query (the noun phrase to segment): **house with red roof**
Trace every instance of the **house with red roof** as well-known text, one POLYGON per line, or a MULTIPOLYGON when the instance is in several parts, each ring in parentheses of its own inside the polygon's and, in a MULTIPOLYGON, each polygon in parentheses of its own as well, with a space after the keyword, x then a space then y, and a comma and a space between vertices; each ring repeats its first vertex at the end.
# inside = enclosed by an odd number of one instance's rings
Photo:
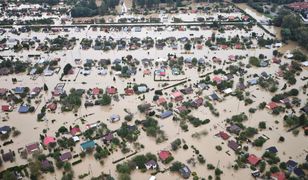
POLYGON ((76 127, 75 127, 71 129, 70 132, 72 136, 80 135, 81 133, 81 132, 80 128, 76 127))
POLYGON ((221 49, 225 50, 228 49, 228 45, 220 45, 221 49))
POLYGON ((176 92, 171 93, 171 98, 175 100, 176 101, 182 101, 184 99, 183 95, 180 91, 176 91, 176 92))
POLYGON ((242 45, 240 44, 236 44, 235 47, 235 49, 242 49, 242 45))
POLYGON ((172 156, 170 151, 163 150, 159 152, 159 157, 162 162, 166 161, 166 160, 172 156))
POLYGON ((184 112, 188 110, 186 107, 187 106, 180 106, 176 108, 175 109, 174 111, 180 114, 180 113, 184 112))
POLYGON ((286 179, 285 175, 286 174, 282 171, 274 173, 271 174, 271 178, 274 180, 285 180, 286 179))
POLYGON ((236 59, 237 58, 233 55, 229 55, 228 58, 229 61, 235 61, 236 59))
POLYGON ((126 95, 128 95, 129 96, 134 94, 134 90, 131 88, 125 88, 125 90, 124 90, 126 95))
POLYGON ((203 46, 202 44, 197 44, 197 46, 196 46, 198 50, 200 50, 204 47, 203 46))
POLYGON ((242 15, 242 20, 244 21, 248 21, 249 20, 249 16, 244 15, 243 17, 242 15))
POLYGON ((275 102, 271 102, 267 104, 266 107, 267 108, 271 110, 272 110, 278 107, 278 106, 275 102))
POLYGON ((234 21, 235 20, 235 16, 228 16, 228 20, 230 21, 234 21))
POLYGON ((49 109, 51 111, 55 111, 57 108, 57 103, 53 103, 55 102, 51 103, 47 105, 47 109, 49 109))
POLYGON ((13 110, 13 106, 7 105, 2 105, 1 107, 2 111, 7 112, 11 112, 13 110))
POLYGON ((51 143, 55 143, 56 141, 56 139, 54 137, 46 136, 43 141, 44 145, 47 146, 51 143))
POLYGON ((281 59, 277 58, 278 57, 273 57, 272 60, 272 62, 276 64, 280 64, 281 63, 281 59))
POLYGON ((111 95, 118 93, 117 92, 117 88, 116 88, 112 86, 112 87, 107 88, 107 93, 111 95))
POLYGON ((93 95, 97 95, 100 94, 100 89, 97 87, 96 87, 92 89, 92 93, 93 95))
POLYGON ((212 80, 215 82, 217 83, 215 84, 220 84, 222 82, 222 78, 218 76, 214 76, 212 80))
POLYGON ((156 100, 157 105, 162 105, 166 103, 167 102, 165 98, 162 96, 161 95, 157 101, 156 100))
POLYGON ((147 70, 144 70, 143 74, 146 75, 151 75, 151 71, 149 69, 145 69, 147 70))
POLYGON ((253 154, 250 154, 247 159, 248 163, 254 166, 258 164, 261 160, 262 159, 253 154))

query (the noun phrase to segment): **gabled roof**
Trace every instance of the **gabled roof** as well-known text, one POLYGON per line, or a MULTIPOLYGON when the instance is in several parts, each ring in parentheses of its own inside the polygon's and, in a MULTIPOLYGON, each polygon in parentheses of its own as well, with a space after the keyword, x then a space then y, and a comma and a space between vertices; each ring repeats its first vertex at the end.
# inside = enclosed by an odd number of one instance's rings
POLYGON ((46 159, 42 161, 41 164, 42 169, 46 170, 50 168, 51 166, 52 168, 52 162, 51 162, 46 159))
POLYGON ((56 142, 56 139, 54 137, 46 136, 43 141, 44 145, 47 146, 48 144, 56 142))
POLYGON ((27 152, 30 153, 34 151, 39 150, 39 143, 35 142, 37 143, 31 143, 33 144, 26 145, 27 152))
POLYGON ((19 108, 18 112, 21 113, 27 113, 29 110, 29 106, 27 105, 21 105, 19 108))
POLYGON ((240 147, 240 145, 236 142, 234 140, 230 140, 229 142, 228 140, 228 147, 235 151, 237 151, 240 147))
POLYGON ((165 119, 163 118, 167 118, 171 116, 172 116, 173 112, 171 111, 165 111, 160 114, 160 118, 165 119))
POLYGON ((169 151, 163 150, 161 152, 160 150, 159 157, 162 161, 164 161, 168 158, 171 157, 171 153, 169 151))
POLYGON ((300 177, 305 176, 305 172, 300 168, 294 168, 294 171, 293 169, 294 174, 295 174, 300 177))
POLYGON ((11 161, 15 160, 14 159, 14 155, 12 151, 9 151, 9 152, 2 154, 2 158, 4 162, 11 161))
POLYGON ((274 102, 271 102, 267 104, 266 107, 271 110, 275 109, 275 108, 279 106, 274 102))
POLYGON ((13 109, 12 106, 6 105, 2 105, 1 107, 2 111, 6 111, 7 112, 12 110, 13 109))
POLYGON ((95 146, 95 142, 93 140, 89 140, 89 141, 84 142, 80 144, 80 145, 82 149, 83 151, 84 149, 84 151, 88 149, 96 147, 95 146))
POLYGON ((276 147, 274 146, 272 146, 266 149, 266 151, 268 151, 272 153, 277 153, 278 151, 276 147))
POLYGON ((298 163, 293 160, 288 160, 286 163, 288 167, 296 167, 298 163))
POLYGON ((275 178, 275 180, 285 180, 286 178, 285 177, 285 173, 282 171, 274 173, 271 174, 272 179, 273 178, 275 178))
POLYGON ((257 166, 258 162, 262 159, 260 158, 259 158, 255 155, 254 154, 250 154, 248 158, 247 159, 247 160, 250 164, 255 166, 256 164, 257 166))
POLYGON ((16 87, 14 91, 15 91, 15 94, 22 94, 24 92, 25 88, 23 87, 16 87))
POLYGON ((72 157, 72 156, 71 152, 66 152, 60 155, 62 156, 59 157, 61 161, 65 161, 71 159, 72 157))
POLYGON ((80 134, 81 132, 80 128, 76 127, 73 127, 70 131, 71 135, 74 136, 80 134))
POLYGON ((220 137, 224 140, 230 139, 229 138, 230 136, 226 133, 224 131, 220 131, 217 135, 216 133, 216 136, 220 137))

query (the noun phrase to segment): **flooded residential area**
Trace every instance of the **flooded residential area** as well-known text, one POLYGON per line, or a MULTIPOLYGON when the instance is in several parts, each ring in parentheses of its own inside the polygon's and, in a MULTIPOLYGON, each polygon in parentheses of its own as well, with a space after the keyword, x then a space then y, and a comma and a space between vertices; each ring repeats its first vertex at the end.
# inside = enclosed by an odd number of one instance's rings
POLYGON ((308 2, 287 1, 221 0, 202 1, 168 0, 149 1, 141 0, 29 0, 14 1, 0 0, 0 136, 0 179, 6 180, 25 179, 57 179, 68 180, 75 179, 98 180, 167 180, 171 179, 216 180, 248 180, 252 179, 279 180, 308 180, 308 100, 307 95, 308 81, 308 19, 308 2))

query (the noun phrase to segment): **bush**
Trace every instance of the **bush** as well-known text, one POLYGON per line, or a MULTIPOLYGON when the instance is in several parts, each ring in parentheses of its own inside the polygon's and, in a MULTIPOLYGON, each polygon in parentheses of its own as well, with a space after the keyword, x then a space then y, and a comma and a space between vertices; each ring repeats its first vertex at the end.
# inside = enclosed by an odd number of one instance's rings
POLYGON ((215 150, 221 151, 222 149, 223 148, 219 145, 218 145, 214 147, 217 149, 215 150))
POLYGON ((211 170, 215 169, 215 166, 211 164, 207 164, 207 169, 211 170))
POLYGON ((82 162, 81 158, 80 160, 74 161, 72 164, 73 166, 82 162))
POLYGON ((259 128, 262 129, 266 129, 266 122, 264 121, 260 122, 259 123, 259 128))
POLYGON ((184 144, 183 147, 184 150, 187 150, 188 149, 188 145, 186 144, 184 144))

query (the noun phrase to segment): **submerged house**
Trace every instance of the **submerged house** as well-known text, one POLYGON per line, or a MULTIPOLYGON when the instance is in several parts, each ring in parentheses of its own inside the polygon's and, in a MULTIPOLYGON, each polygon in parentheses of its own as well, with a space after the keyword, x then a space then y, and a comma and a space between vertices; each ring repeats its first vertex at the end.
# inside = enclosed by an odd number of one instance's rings
POLYGON ((189 168, 187 168, 189 167, 185 165, 180 169, 179 170, 179 171, 181 175, 184 179, 188 179, 190 176, 191 172, 189 168))
POLYGON ((214 93, 210 95, 209 98, 214 101, 218 101, 219 99, 218 95, 215 93, 214 93))
POLYGON ((158 166, 157 162, 153 160, 152 160, 148 161, 148 162, 144 164, 146 168, 146 169, 150 170, 148 169, 156 169, 158 166))
POLYGON ((237 125, 234 124, 234 125, 229 126, 226 128, 228 132, 236 134, 239 134, 241 130, 241 128, 237 125))
POLYGON ((29 112, 30 107, 27 105, 21 105, 18 110, 19 113, 25 113, 29 112))
POLYGON ((85 151, 95 148, 95 142, 93 140, 89 140, 89 141, 84 142, 80 144, 82 151, 85 151))
POLYGON ((26 145, 26 147, 27 153, 30 154, 32 153, 40 150, 40 146, 39 143, 36 142, 28 145, 26 145))
POLYGON ((62 162, 68 161, 68 160, 72 159, 72 155, 71 152, 66 152, 62 154, 61 155, 59 158, 62 162))
POLYGON ((228 140, 228 147, 235 151, 238 151, 240 149, 240 145, 235 141, 234 140, 230 140, 229 142, 228 140))
POLYGON ((112 116, 111 114, 110 121, 111 122, 113 123, 119 121, 120 120, 120 116, 115 114, 113 114, 112 116))
POLYGON ((261 160, 262 159, 253 154, 250 154, 247 159, 248 163, 254 166, 256 166, 261 160))
POLYGON ((168 158, 172 157, 172 156, 170 151, 163 150, 159 152, 159 157, 162 162, 165 162, 168 158))
POLYGON ((183 94, 179 91, 175 91, 177 92, 173 92, 171 95, 171 98, 175 100, 173 101, 181 101, 185 98, 183 98, 183 94))
POLYGON ((173 112, 171 111, 165 111, 160 114, 160 118, 163 119, 167 118, 173 115, 173 112))

